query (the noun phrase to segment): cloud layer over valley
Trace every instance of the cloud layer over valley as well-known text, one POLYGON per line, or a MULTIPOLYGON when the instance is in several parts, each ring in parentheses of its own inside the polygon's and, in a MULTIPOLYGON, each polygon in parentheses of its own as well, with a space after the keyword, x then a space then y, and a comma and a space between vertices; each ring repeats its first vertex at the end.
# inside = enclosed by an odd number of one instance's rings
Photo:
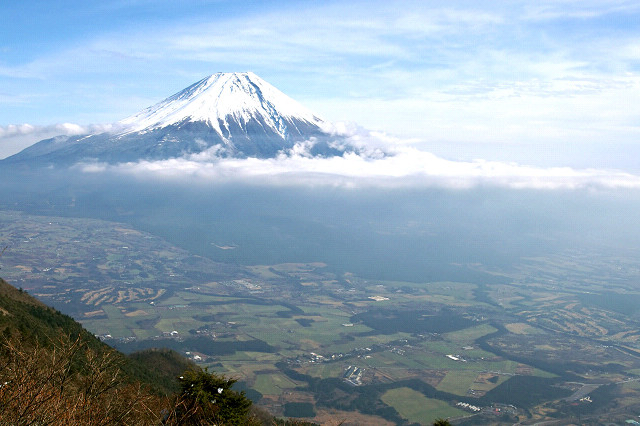
POLYGON ((358 148, 357 152, 345 152, 342 156, 328 157, 312 156, 309 152, 314 140, 296 144, 293 149, 282 153, 275 158, 262 159, 256 158, 221 158, 219 145, 197 154, 188 154, 182 157, 158 161, 145 161, 122 163, 113 165, 104 163, 80 163, 73 168, 89 174, 108 173, 132 176, 142 179, 159 179, 203 185, 235 183, 281 186, 314 186, 355 188, 378 187, 436 187, 458 189, 486 186, 516 189, 640 189, 640 176, 623 171, 590 168, 582 169, 567 167, 539 167, 508 162, 482 160, 462 161, 450 160, 416 148, 409 143, 378 132, 371 132, 352 126, 338 125, 340 136, 350 144, 358 148))

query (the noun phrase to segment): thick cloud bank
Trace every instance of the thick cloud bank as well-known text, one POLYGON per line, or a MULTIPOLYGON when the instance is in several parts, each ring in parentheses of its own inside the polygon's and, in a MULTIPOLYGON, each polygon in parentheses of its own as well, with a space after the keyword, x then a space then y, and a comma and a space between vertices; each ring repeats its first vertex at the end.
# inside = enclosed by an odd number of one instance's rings
POLYGON ((615 188, 640 189, 640 176, 617 170, 577 169, 566 167, 547 168, 487 160, 453 161, 439 157, 382 134, 342 126, 336 131, 344 136, 347 143, 358 148, 353 152, 345 152, 342 156, 328 157, 313 157, 309 152, 314 140, 301 143, 272 159, 245 158, 219 158, 220 146, 213 147, 206 151, 177 158, 159 161, 143 161, 117 164, 91 163, 78 164, 76 168, 87 173, 114 173, 134 176, 144 179, 163 179, 205 184, 241 183, 246 184, 284 186, 319 186, 352 188, 367 187, 421 187, 470 188, 480 186, 490 186, 517 189, 611 189, 615 188))

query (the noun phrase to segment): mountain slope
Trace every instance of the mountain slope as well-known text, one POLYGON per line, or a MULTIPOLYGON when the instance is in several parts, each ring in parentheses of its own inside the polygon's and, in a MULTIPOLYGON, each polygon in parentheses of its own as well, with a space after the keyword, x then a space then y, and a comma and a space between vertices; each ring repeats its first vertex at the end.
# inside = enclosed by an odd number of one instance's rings
MULTIPOLYGON (((5 339, 17 340, 23 348, 40 348, 44 351, 52 350, 62 342, 75 342, 98 356, 112 354, 114 365, 118 365, 117 370, 122 370, 123 378, 130 382, 143 382, 157 393, 168 394, 178 391, 178 384, 175 380, 176 374, 194 366, 194 365, 175 352, 166 350, 141 352, 127 358, 99 340, 70 317, 42 303, 25 292, 14 287, 0 278, 0 335, 5 339), (162 369, 147 367, 151 365, 157 366, 160 358, 164 359, 162 369), (148 363, 151 359, 153 364, 148 363)), ((88 359, 80 353, 75 361, 78 368, 88 359)))
POLYGON ((143 390, 133 377, 126 372, 124 357, 103 344, 70 318, 42 304, 25 293, 0 280, 0 391, 0 424, 157 424, 161 417, 149 408, 165 400, 143 390))
POLYGON ((113 133, 107 133, 67 137, 62 136, 44 140, 1 162, 5 164, 60 165, 69 165, 81 162, 97 162, 116 163, 168 159, 200 154, 210 157, 273 158, 289 151, 298 143, 304 142, 309 145, 311 155, 341 155, 345 151, 344 144, 332 144, 334 138, 327 130, 328 124, 304 107, 252 73, 219 73, 210 76, 150 107, 118 122, 113 133), (340 150, 333 146, 343 146, 340 150))
POLYGON ((238 134, 231 131, 238 128, 246 134, 250 133, 249 126, 260 124, 259 132, 257 128, 254 133, 277 134, 284 140, 289 138, 303 136, 310 131, 318 131, 324 122, 308 110, 254 74, 250 73, 220 73, 209 76, 157 104, 119 122, 124 129, 123 134, 135 132, 145 133, 154 129, 194 122, 204 122, 223 138, 229 139, 238 134))
POLYGON ((233 390, 232 385, 237 381, 202 370, 172 350, 156 349, 139 352, 126 357, 100 341, 71 318, 47 306, 20 289, 16 289, 0 278, 0 424, 93 425, 127 425, 242 424, 249 425, 276 424, 276 419, 263 409, 253 407, 244 392, 233 390))

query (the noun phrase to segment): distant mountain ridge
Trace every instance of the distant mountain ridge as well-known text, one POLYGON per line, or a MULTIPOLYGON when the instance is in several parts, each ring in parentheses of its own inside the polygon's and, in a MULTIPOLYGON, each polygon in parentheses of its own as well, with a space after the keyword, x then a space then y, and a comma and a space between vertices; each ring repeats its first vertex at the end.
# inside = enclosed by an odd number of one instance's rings
POLYGON ((298 143, 304 143, 309 155, 329 156, 340 155, 354 149, 329 131, 331 125, 251 72, 241 73, 220 73, 209 76, 158 103, 116 123, 114 132, 76 136, 61 136, 41 141, 6 159, 2 163, 26 163, 45 166, 74 164, 80 162, 98 162, 115 163, 159 160, 182 157, 205 152, 212 157, 261 158, 272 158, 290 152, 298 143))

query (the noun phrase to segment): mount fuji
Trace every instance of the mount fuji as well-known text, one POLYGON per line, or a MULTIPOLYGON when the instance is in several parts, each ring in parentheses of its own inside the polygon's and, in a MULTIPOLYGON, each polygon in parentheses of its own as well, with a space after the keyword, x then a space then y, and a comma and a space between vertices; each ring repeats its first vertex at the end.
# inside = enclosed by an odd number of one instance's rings
POLYGON ((41 141, 2 161, 6 164, 66 165, 94 161, 112 163, 161 160, 182 157, 207 152, 218 157, 255 158, 270 158, 289 153, 298 145, 303 144, 308 156, 333 156, 356 150, 338 136, 330 132, 331 125, 253 73, 241 73, 217 73, 203 79, 158 103, 116 123, 112 132, 75 136, 60 136, 41 141))

